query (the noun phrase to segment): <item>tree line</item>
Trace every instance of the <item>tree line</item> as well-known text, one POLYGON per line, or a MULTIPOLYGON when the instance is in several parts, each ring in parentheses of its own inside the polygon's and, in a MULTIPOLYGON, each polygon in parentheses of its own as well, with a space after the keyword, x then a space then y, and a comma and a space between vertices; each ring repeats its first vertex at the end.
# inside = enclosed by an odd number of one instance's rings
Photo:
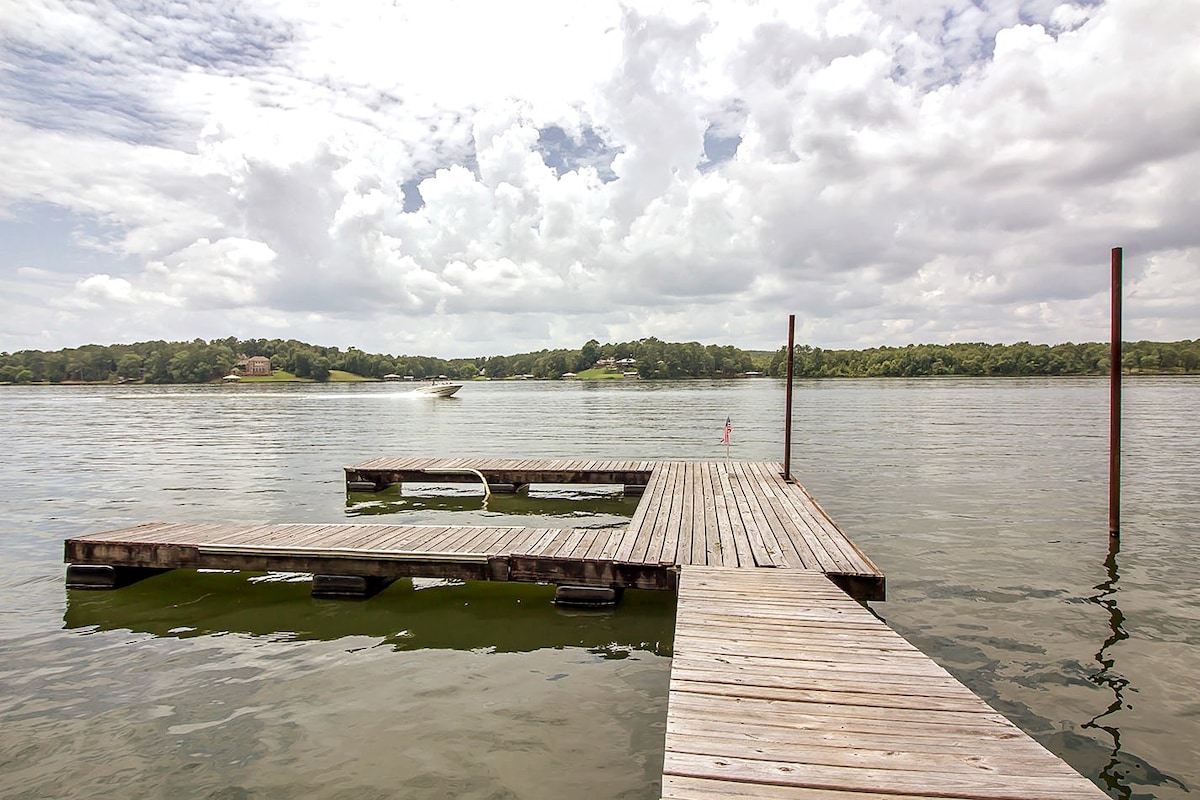
MULTIPOLYGON (((281 339, 229 339, 183 342, 150 341, 131 344, 93 345, 50 351, 27 350, 0 354, 0 384, 131 381, 160 384, 213 382, 230 372, 243 356, 268 356, 275 368, 302 378, 325 382, 335 369, 376 380, 390 374, 423 378, 443 376, 459 379, 527 377, 554 379, 593 368, 610 360, 623 362, 620 371, 634 371, 644 379, 727 377, 756 372, 780 378, 786 374, 786 346, 774 352, 747 351, 731 346, 665 342, 653 337, 632 341, 601 344, 593 338, 578 349, 560 349, 486 357, 447 359, 424 356, 372 354, 352 347, 346 350, 281 339)), ((862 377, 1108 375, 1110 351, 1105 343, 1038 345, 1022 342, 1012 345, 977 343, 837 350, 802 345, 795 347, 794 374, 801 378, 862 377)), ((1123 368, 1130 373, 1173 374, 1200 373, 1200 339, 1165 343, 1141 341, 1123 345, 1123 368)))
POLYGON ((333 370, 341 370, 365 377, 383 378, 386 374, 414 374, 420 377, 451 373, 462 377, 468 370, 453 368, 452 362, 432 357, 369 354, 355 348, 343 351, 336 347, 324 347, 291 340, 267 339, 229 339, 183 342, 149 341, 131 344, 89 345, 50 352, 31 350, 0 354, 0 382, 11 383, 137 381, 153 384, 204 383, 218 380, 230 373, 243 357, 268 356, 274 369, 285 371, 299 378, 326 382, 333 370))
MULTIPOLYGON (((794 374, 803 377, 1039 376, 1078 375, 1108 375, 1110 371, 1110 348, 1108 343, 1068 343, 1049 345, 1020 342, 1015 344, 960 343, 945 345, 909 345, 905 347, 883 347, 860 350, 825 350, 804 345, 795 349, 794 374)), ((1122 370, 1132 374, 1190 374, 1200 372, 1200 340, 1184 340, 1176 342, 1137 341, 1122 344, 1122 370)), ((767 371, 772 376, 786 375, 786 350, 785 346, 772 355, 767 371)))

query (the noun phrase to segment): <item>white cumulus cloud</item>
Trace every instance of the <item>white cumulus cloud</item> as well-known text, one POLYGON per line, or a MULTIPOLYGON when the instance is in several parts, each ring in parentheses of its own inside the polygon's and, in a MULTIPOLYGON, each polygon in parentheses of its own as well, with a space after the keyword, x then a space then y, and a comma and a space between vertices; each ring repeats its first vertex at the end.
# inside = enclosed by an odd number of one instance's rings
POLYGON ((0 17, 0 232, 13 245, 0 252, 0 348, 58 347, 112 339, 278 335, 363 349, 471 355, 651 336, 774 348, 784 315, 798 313, 804 338, 825 347, 967 340, 1051 342, 1105 338, 1109 247, 1126 247, 1130 338, 1194 338, 1200 313, 1200 101, 1200 17, 1189 0, 1114 0, 1103 3, 840 0, 769 2, 539 4, 519 15, 495 3, 143 3, 135 13, 116 0, 23 0, 0 17))

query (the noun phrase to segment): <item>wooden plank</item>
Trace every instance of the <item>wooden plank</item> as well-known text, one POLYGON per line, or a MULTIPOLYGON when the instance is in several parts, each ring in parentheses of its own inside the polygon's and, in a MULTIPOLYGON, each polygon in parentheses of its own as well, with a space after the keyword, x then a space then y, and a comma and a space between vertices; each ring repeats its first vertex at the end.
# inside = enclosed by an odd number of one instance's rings
MULTIPOLYGON (((674 751, 719 756, 731 751, 739 751, 745 758, 866 770, 898 770, 953 777, 986 775, 993 780, 999 776, 1026 778, 1037 777, 1054 779, 1065 775, 1063 767, 1050 760, 1028 757, 1034 753, 1021 747, 1022 742, 1013 740, 994 742, 974 741, 971 749, 947 747, 941 742, 914 739, 884 747, 867 747, 857 740, 850 742, 831 740, 815 741, 810 732, 777 728, 750 729, 746 724, 730 728, 717 725, 702 730, 694 727, 685 732, 668 729, 674 740, 674 751), (1026 759, 1010 757, 1024 755, 1026 759)), ((897 787, 884 784, 872 788, 880 789, 897 787)))
MULTIPOLYGON (((934 675, 940 678, 949 674, 943 668, 918 653, 870 650, 844 650, 824 644, 810 646, 797 637, 791 646, 783 646, 776 642, 765 642, 755 639, 739 640, 723 637, 724 630, 702 633, 685 633, 689 648, 694 648, 706 658, 716 655, 768 665, 777 664, 785 669, 789 665, 834 665, 851 668, 855 671, 871 672, 873 667, 890 674, 934 675)), ((681 655, 678 646, 675 651, 676 656, 681 655)))
POLYGON ((741 781, 735 782, 722 779, 709 779, 672 775, 663 777, 662 796, 663 800, 921 800, 920 796, 882 792, 865 792, 807 787, 782 786, 774 784, 754 783, 741 781))
POLYGON ((1081 800, 1088 797, 1107 799, 1107 795, 1078 775, 1045 776, 997 775, 980 770, 975 774, 940 772, 911 764, 910 769, 889 769, 825 765, 804 762, 802 753, 796 760, 781 761, 754 758, 747 754, 731 755, 687 752, 691 749, 711 749, 703 746, 681 751, 667 749, 664 760, 664 775, 681 775, 718 779, 736 775, 756 782, 787 786, 874 792, 892 790, 927 797, 953 797, 977 800, 1013 800, 1017 798, 1044 800, 1081 800))
POLYGON ((703 507, 705 538, 704 558, 702 563, 707 565, 720 566, 724 564, 724 557, 721 533, 717 528, 715 504, 715 494, 712 487, 712 469, 709 463, 698 464, 699 480, 696 491, 702 499, 703 507))
MULTIPOLYGON (((916 697, 933 697, 974 703, 977 699, 955 687, 943 685, 931 679, 917 680, 875 680, 866 676, 862 678, 821 669, 797 670, 783 674, 736 672, 719 662, 713 663, 681 662, 672 667, 672 675, 695 684, 699 682, 716 686, 742 687, 744 691, 740 696, 750 699, 771 699, 784 696, 779 690, 798 688, 879 696, 900 693, 916 697)), ((709 692, 716 694, 731 694, 732 689, 724 692, 709 692)), ((876 705, 893 706, 881 701, 876 705)))
MULTIPOLYGON (((704 489, 704 464, 692 462, 688 464, 691 475, 690 492, 692 506, 688 513, 691 529, 691 537, 690 564, 708 565, 710 548, 708 542, 709 534, 705 509, 711 501, 704 489)), ((712 534, 715 539, 715 531, 712 534)))
POLYGON ((962 713, 989 713, 986 709, 965 707, 963 695, 949 691, 947 687, 914 687, 915 691, 899 693, 887 691, 882 687, 872 687, 876 691, 856 689, 827 684, 820 684, 806 687, 790 683, 785 686, 757 686, 745 683, 731 682, 726 674, 719 670, 696 665, 693 669, 680 669, 678 675, 673 672, 670 684, 671 690, 696 695, 706 695, 823 704, 833 707, 864 706, 918 710, 956 711, 962 713))
MULTIPOLYGON (((692 544, 695 532, 695 497, 692 488, 693 462, 680 462, 679 482, 677 489, 680 497, 672 504, 673 516, 673 534, 676 550, 674 557, 669 557, 665 549, 662 560, 664 563, 689 564, 696 563, 703 567, 703 561, 694 562, 692 544)), ((672 538, 672 534, 668 532, 668 538, 672 538)))
POLYGON ((803 625, 764 628, 760 625, 747 623, 744 619, 735 619, 731 622, 717 622, 707 619, 701 623, 681 621, 676 628, 677 633, 689 636, 722 636, 727 640, 754 639, 758 644, 786 648, 804 648, 810 651, 824 651, 836 653, 882 653, 916 658, 925 656, 906 642, 894 642, 890 640, 874 640, 864 643, 861 638, 862 627, 831 626, 823 620, 803 625))

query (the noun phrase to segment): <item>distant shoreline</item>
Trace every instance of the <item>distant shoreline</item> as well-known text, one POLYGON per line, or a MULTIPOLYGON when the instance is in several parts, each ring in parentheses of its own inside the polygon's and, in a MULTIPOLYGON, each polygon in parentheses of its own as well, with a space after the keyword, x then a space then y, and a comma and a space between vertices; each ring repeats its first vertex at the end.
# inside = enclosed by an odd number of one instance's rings
MULTIPOLYGON (((59 382, 32 382, 24 383, 0 382, 0 386, 57 387, 133 386, 224 386, 280 384, 326 385, 340 383, 352 383, 393 384, 397 386, 411 386, 421 384, 429 379, 418 379, 400 382, 360 376, 320 381, 311 378, 255 376, 231 384, 218 379, 201 383, 169 382, 150 383, 138 380, 128 381, 103 380, 95 381, 66 380, 59 382)), ((970 380, 1007 381, 1025 379, 1106 379, 1107 373, 1070 374, 1062 373, 1053 375, 1037 374, 1013 375, 961 375, 865 376, 796 376, 794 381, 823 381, 940 380, 970 380)), ((591 377, 577 378, 540 378, 520 377, 467 379, 470 383, 509 382, 550 383, 603 382, 625 383, 645 380, 651 382, 693 382, 711 380, 733 381, 784 380, 778 377, 762 375, 758 376, 722 376, 666 378, 627 378, 623 380, 618 375, 615 380, 591 377)), ((1122 376, 1128 378, 1159 378, 1200 379, 1200 372, 1124 370, 1122 376)))

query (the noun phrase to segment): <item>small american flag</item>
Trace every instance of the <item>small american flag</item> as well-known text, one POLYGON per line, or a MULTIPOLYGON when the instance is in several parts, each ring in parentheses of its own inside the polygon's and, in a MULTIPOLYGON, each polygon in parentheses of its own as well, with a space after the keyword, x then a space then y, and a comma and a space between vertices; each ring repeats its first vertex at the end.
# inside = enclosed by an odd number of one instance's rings
POLYGON ((729 444, 732 429, 731 422, 731 418, 727 416, 724 427, 723 436, 721 443, 727 445, 729 444))

